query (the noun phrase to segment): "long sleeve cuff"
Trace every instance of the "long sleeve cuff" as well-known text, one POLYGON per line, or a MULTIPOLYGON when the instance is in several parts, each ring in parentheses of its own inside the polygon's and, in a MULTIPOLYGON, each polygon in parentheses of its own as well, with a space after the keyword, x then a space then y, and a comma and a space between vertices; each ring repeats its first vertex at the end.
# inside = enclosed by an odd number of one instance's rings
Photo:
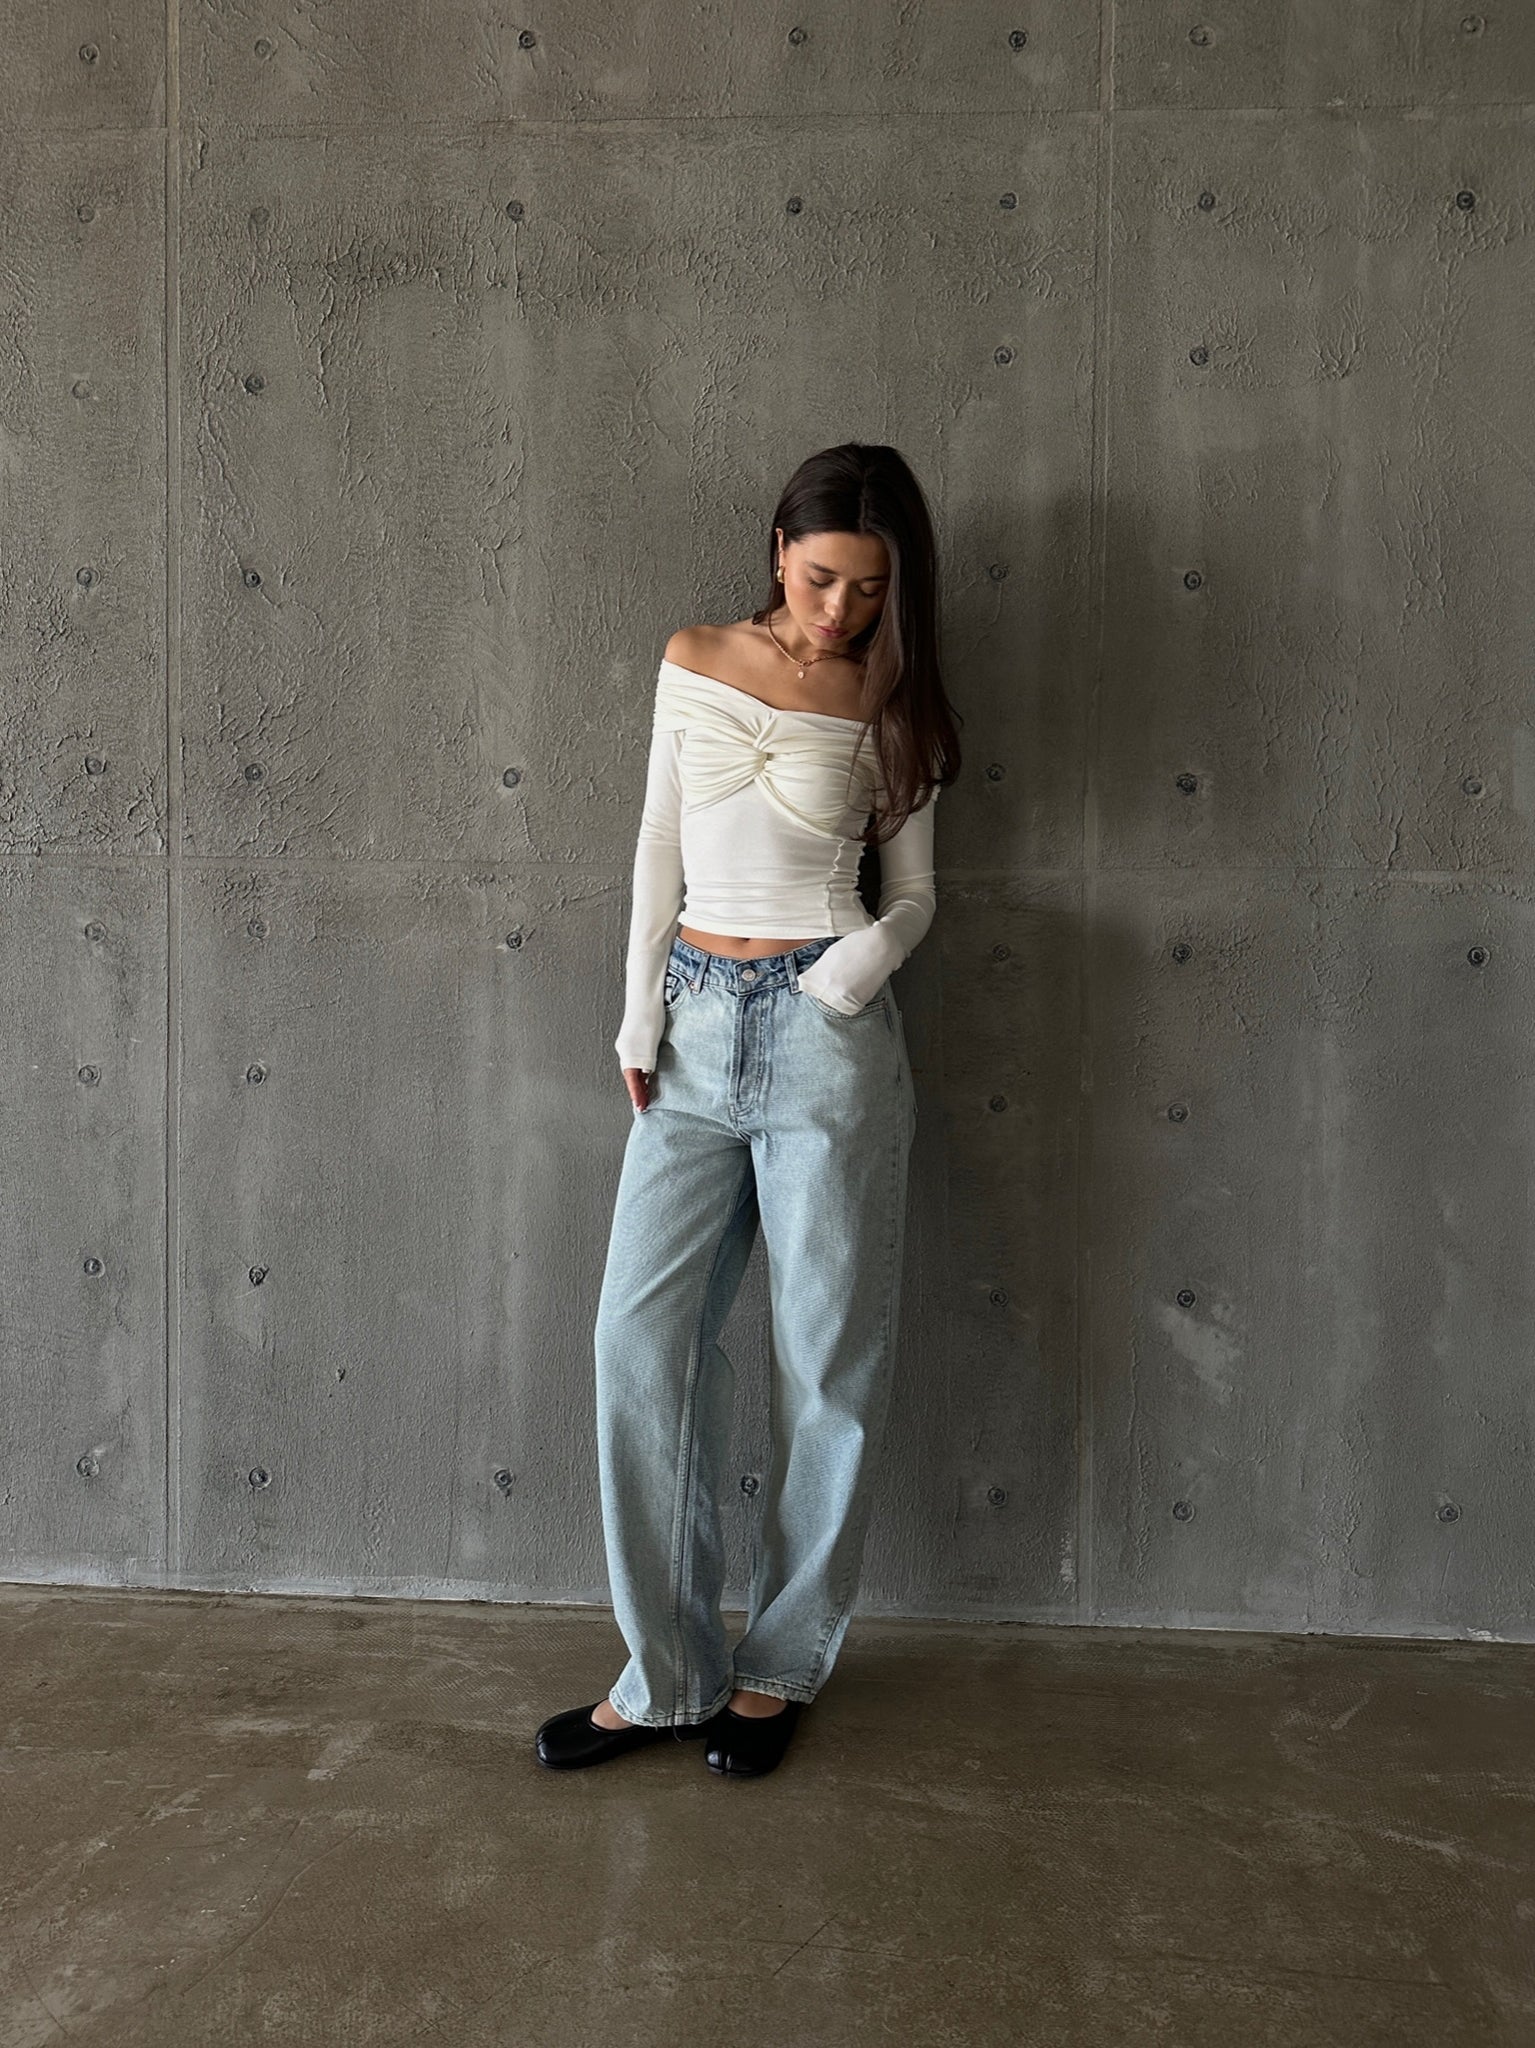
POLYGON ((890 974, 901 965, 929 929, 936 911, 934 832, 935 790, 922 808, 912 813, 898 833, 880 849, 881 883, 877 921, 841 936, 799 975, 800 984, 825 1004, 850 1016, 864 1008, 890 974))
POLYGON ((653 728, 645 797, 633 869, 632 900, 625 975, 625 1009, 614 1046, 621 1067, 653 1072, 664 1026, 663 994, 666 962, 676 933, 684 897, 684 877, 680 843, 681 790, 679 761, 680 731, 653 728))

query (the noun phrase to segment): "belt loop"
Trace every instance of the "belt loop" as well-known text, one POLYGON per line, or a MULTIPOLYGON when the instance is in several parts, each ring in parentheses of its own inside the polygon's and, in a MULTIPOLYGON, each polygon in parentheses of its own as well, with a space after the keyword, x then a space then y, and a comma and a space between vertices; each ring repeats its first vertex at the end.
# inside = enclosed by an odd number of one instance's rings
POLYGON ((791 949, 785 956, 788 986, 791 992, 798 993, 798 964, 797 955, 798 949, 791 949))
POLYGON ((703 985, 707 971, 708 961, 708 954, 701 952, 689 982, 691 992, 697 994, 703 985))

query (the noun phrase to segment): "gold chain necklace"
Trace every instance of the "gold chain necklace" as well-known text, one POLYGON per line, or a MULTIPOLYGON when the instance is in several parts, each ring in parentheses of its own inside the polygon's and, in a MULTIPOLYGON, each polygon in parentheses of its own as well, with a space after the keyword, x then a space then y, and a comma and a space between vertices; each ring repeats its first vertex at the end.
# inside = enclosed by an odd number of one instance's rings
MULTIPOLYGON (((830 658, 837 658, 837 650, 829 650, 825 653, 802 658, 793 656, 778 640, 769 617, 765 622, 769 637, 787 659, 796 664, 799 678, 804 679, 807 667, 830 658)), ((842 657, 850 659, 854 657, 842 657)))

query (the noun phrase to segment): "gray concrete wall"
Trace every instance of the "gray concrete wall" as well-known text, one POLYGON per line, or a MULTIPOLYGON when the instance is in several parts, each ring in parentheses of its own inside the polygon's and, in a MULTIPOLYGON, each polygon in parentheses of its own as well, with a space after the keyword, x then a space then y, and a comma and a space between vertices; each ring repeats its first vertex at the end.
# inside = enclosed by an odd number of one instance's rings
MULTIPOLYGON (((966 716, 967 773, 942 804, 937 925, 897 980, 920 1090, 903 1350, 863 1611, 1530 1639, 1535 710, 1530 697, 1535 16, 1514 7, 1246 4, 562 6, 515 20, 488 4, 103 5, 4 9, 0 282, 1 971, 0 1574, 15 1580, 603 1600, 589 1338, 629 1107, 612 1051, 656 658, 674 627, 751 608, 775 491, 805 452, 843 437, 896 441, 928 484, 941 529, 950 689, 966 716)), ((766 1288, 760 1248, 726 1337, 742 1373, 738 1471, 765 1459, 766 1288)), ((751 1492, 729 1500, 734 1590, 743 1585, 751 1492)))

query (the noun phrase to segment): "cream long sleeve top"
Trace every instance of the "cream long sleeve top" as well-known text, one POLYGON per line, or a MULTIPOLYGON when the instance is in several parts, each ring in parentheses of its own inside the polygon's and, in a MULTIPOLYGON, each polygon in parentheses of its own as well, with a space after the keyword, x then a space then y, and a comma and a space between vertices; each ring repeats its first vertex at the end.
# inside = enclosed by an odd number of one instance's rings
POLYGON ((877 917, 871 919, 856 889, 867 816, 880 809, 884 783, 862 722, 825 713, 776 708, 750 693, 662 658, 657 681, 645 794, 634 863, 623 1016, 615 1045, 621 1066, 653 1072, 664 1025, 663 987, 666 961, 680 922, 707 931, 741 936, 832 935, 837 939, 798 978, 813 995, 844 1014, 856 1015, 923 937, 935 916, 934 793, 880 849, 882 879, 877 917))

